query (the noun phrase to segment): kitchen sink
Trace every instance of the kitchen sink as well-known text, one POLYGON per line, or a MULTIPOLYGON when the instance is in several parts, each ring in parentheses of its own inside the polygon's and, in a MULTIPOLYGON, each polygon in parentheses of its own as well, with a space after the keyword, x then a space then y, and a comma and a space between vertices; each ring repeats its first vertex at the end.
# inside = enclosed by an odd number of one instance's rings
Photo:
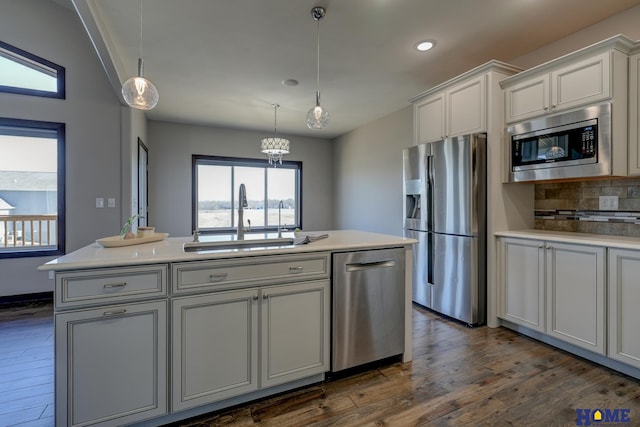
POLYGON ((293 246, 294 242, 294 238, 267 238, 263 239, 230 240, 228 240, 189 242, 184 243, 183 250, 186 252, 216 250, 250 249, 256 249, 293 246))

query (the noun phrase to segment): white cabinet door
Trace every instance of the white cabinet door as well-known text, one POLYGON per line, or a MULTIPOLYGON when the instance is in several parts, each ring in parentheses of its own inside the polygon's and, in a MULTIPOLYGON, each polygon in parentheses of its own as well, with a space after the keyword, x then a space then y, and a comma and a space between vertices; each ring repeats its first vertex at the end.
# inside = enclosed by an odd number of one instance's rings
POLYGON ((544 266, 544 245, 542 241, 508 238, 501 238, 499 241, 501 269, 500 302, 499 316, 504 319, 541 332, 545 331, 544 314, 545 281, 544 266))
POLYGON ((446 90, 446 113, 445 111, 446 124, 445 128, 447 137, 457 136, 486 131, 486 75, 482 75, 446 90))
POLYGON ((606 52, 584 59, 580 60, 555 70, 538 75, 505 88, 505 118, 507 123, 517 122, 526 119, 594 103, 611 98, 612 94, 611 69, 611 52, 606 52))
POLYGON ((225 292, 173 299, 172 304, 172 410, 176 411, 198 406, 252 391, 258 389, 257 369, 258 365, 258 289, 225 292))
POLYGON ((414 132, 416 141, 416 144, 431 142, 443 139, 445 136, 445 121, 444 117, 445 111, 445 100, 444 93, 440 93, 436 95, 429 97, 414 105, 414 116, 415 128, 414 132))
POLYGON ((548 73, 522 82, 506 89, 505 92, 505 111, 507 123, 515 122, 545 114, 549 110, 550 100, 550 90, 549 86, 550 78, 548 73))
POLYGON ((640 251, 636 251, 616 249, 609 249, 609 285, 608 289, 609 313, 609 343, 608 356, 612 358, 640 368, 640 341, 639 337, 640 313, 638 306, 640 299, 640 251))
POLYGON ((261 387, 268 387, 325 372, 329 370, 330 285, 328 279, 291 285, 262 288, 261 337, 262 342, 261 365, 261 387))
POLYGON ((88 425, 119 426, 167 414, 167 302, 163 301, 109 306, 95 309, 73 311, 55 314, 56 344, 56 426, 83 426, 88 425))
POLYGON ((629 60, 629 150, 629 175, 639 175, 640 173, 640 83, 640 52, 631 56, 629 60))
POLYGON ((611 65, 610 52, 605 52, 558 69, 551 73, 551 97, 553 110, 564 110, 583 105, 594 103, 611 97, 611 65))
POLYGON ((605 249, 601 247, 556 243, 548 243, 546 251, 547 301, 547 333, 557 338, 602 354, 605 350, 605 321, 604 317, 605 309, 605 249))

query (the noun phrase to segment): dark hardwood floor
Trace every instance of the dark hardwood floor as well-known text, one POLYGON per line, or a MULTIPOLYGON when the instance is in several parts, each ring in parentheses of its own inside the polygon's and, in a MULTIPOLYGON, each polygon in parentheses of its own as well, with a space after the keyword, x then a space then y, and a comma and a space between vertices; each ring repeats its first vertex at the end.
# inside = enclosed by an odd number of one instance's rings
POLYGON ((25 427, 54 427, 54 406, 53 325, 52 304, 35 303, 27 306, 17 306, 0 309, 0 427, 17 425, 25 427))
MULTIPOLYGON (((595 409, 630 408, 631 422, 617 425, 640 426, 640 381, 633 379, 502 328, 493 329, 484 327, 471 329, 414 306, 414 360, 410 363, 394 363, 238 407, 175 424, 186 426, 364 426, 576 426, 576 408, 595 409)), ((0 310, 0 426, 53 426, 53 326, 51 305, 0 310)))

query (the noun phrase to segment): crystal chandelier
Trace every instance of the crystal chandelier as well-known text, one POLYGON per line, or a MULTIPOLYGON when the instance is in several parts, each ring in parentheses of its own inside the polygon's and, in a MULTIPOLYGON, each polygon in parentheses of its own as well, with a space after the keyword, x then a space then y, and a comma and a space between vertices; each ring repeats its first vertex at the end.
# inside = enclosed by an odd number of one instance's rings
POLYGON ((316 102, 315 106, 310 109, 307 114, 307 126, 311 129, 322 130, 329 124, 329 112, 321 106, 320 101, 319 76, 320 62, 320 56, 319 27, 320 20, 324 18, 326 12, 323 7, 314 7, 311 11, 312 18, 317 22, 317 79, 316 102))
POLYGON ((278 163, 282 165, 282 156, 289 153, 290 142, 288 139, 277 137, 277 108, 281 105, 277 104, 272 104, 274 111, 274 136, 261 139, 261 152, 267 154, 270 165, 277 166, 278 163))
POLYGON ((154 108, 157 104, 159 97, 157 89, 150 81, 143 77, 144 71, 144 66, 142 56, 142 0, 140 0, 140 55, 138 59, 138 75, 129 79, 122 85, 122 94, 125 101, 130 107, 143 110, 149 110, 154 108))

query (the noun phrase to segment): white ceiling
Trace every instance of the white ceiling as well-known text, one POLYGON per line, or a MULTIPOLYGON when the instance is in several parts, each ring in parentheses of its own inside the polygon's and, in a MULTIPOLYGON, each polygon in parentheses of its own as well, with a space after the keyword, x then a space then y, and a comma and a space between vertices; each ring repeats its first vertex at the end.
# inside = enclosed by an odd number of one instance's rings
MULTIPOLYGON (((463 72, 494 59, 506 62, 638 4, 640 0, 255 0, 143 0, 143 27, 142 54, 145 65, 145 76, 155 84, 160 94, 158 106, 146 114, 150 119, 252 129, 273 133, 273 103, 278 103, 278 133, 333 138, 409 105, 408 99, 463 72), (314 105, 316 85, 316 24, 309 11, 317 5, 326 7, 326 17, 320 22, 320 87, 323 105, 331 113, 331 123, 324 131, 310 131, 305 124, 306 111, 314 105), (434 39, 437 44, 430 52, 420 53, 412 47, 421 39, 434 39), (281 85, 284 79, 296 79, 301 83, 294 87, 281 85)), ((71 0, 95 45, 116 91, 127 78, 136 75, 140 46, 140 2, 135 0, 71 0)), ((70 0, 54 0, 62 4, 70 0)))

